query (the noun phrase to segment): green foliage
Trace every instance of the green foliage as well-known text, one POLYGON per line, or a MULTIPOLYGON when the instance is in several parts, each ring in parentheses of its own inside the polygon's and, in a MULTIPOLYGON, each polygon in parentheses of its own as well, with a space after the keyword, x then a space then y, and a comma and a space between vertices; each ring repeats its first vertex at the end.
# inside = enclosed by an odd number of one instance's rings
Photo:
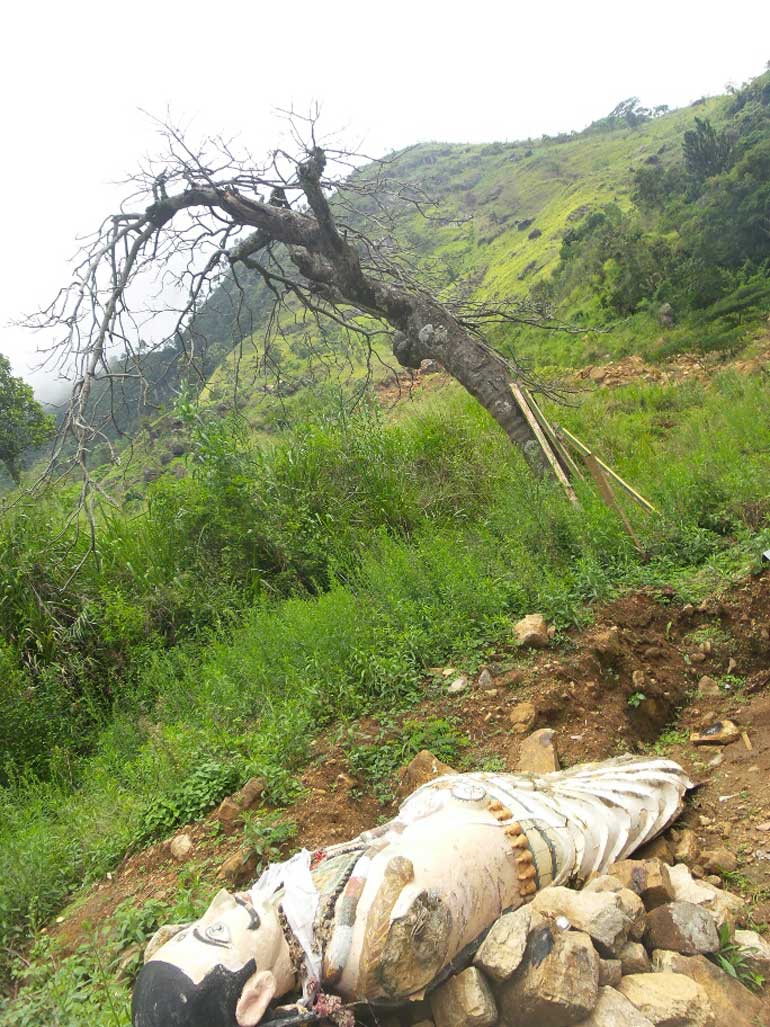
POLYGON ((627 700, 627 705, 632 708, 635 709, 639 708, 646 699, 645 693, 638 691, 634 691, 629 696, 627 700))
POLYGON ((752 969, 748 952, 732 941, 730 925, 726 923, 719 928, 720 949, 710 957, 724 972, 748 988, 755 991, 761 991, 765 982, 764 976, 752 969))
POLYGON ((670 728, 661 733, 657 740, 653 744, 653 751, 656 755, 663 756, 667 755, 671 747, 678 745, 683 745, 687 743, 689 738, 688 732, 684 729, 670 728))
POLYGON ((244 842, 249 851, 257 857, 256 873, 257 875, 271 863, 281 858, 288 843, 294 840, 298 832, 296 823, 281 819, 280 813, 257 813, 248 815, 245 820, 243 831, 244 842))
POLYGON ((707 179, 723 173, 729 168, 732 154, 732 141, 726 131, 717 132, 709 120, 695 117, 694 128, 684 133, 683 140, 683 153, 685 169, 694 183, 699 186, 707 179))
POLYGON ((171 795, 153 799, 140 816, 134 842, 138 846, 167 834, 172 828, 198 819, 226 795, 234 790, 239 783, 239 774, 236 765, 205 758, 197 762, 194 769, 171 795))
POLYGON ((54 433, 54 418, 46 413, 34 398, 32 388, 21 379, 12 375, 9 360, 0 353, 0 460, 15 483, 20 481, 22 455, 27 449, 42 445, 54 433))
POLYGON ((444 718, 434 718, 424 723, 408 719, 401 724, 398 735, 383 729, 375 741, 360 745, 352 745, 347 752, 348 764, 352 773, 373 790, 382 805, 393 801, 397 784, 397 774, 420 750, 427 749, 444 762, 455 764, 470 741, 459 732, 455 724, 444 718))

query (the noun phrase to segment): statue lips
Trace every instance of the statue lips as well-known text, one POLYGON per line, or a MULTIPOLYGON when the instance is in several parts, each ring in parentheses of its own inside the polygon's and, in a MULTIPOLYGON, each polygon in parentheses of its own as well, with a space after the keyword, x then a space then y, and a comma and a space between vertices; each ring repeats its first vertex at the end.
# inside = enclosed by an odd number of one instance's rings
POLYGON ((159 960, 151 960, 140 971, 134 988, 132 1006, 132 1027, 238 1027, 235 1010, 245 985, 256 969, 256 962, 252 959, 238 971, 230 971, 219 965, 215 966, 197 986, 182 970, 172 964, 159 960))

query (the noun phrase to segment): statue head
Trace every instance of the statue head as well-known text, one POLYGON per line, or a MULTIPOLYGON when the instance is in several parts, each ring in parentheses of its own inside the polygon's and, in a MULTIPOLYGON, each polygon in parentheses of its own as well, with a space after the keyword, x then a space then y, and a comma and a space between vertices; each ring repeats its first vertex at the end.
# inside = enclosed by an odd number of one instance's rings
POLYGON ((255 902, 251 893, 231 894, 222 889, 199 921, 176 928, 172 937, 154 948, 151 940, 145 964, 137 978, 133 996, 132 1015, 134 1027, 253 1027, 260 1021, 273 998, 286 992, 293 986, 293 973, 287 945, 275 906, 268 902, 255 902))

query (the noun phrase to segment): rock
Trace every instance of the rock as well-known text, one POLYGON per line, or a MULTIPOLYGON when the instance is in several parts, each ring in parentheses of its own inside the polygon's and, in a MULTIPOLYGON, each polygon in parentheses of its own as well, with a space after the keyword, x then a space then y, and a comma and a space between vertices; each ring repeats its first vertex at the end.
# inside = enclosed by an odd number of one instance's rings
POLYGON ((548 644, 548 627, 544 617, 537 613, 526 616, 514 625, 513 630, 519 646, 527 648, 545 648, 548 644))
POLYGON ((430 1001, 433 1017, 436 1027, 491 1027, 497 1022, 497 1010, 490 986, 476 967, 470 967, 455 976, 451 977, 431 994, 430 1001))
POLYGON ((538 228, 533 228, 528 234, 528 239, 533 240, 538 238, 542 235, 542 231, 538 228))
POLYGON ((216 811, 215 817, 223 826, 228 834, 234 831, 243 820, 243 811, 239 803, 232 796, 223 799, 216 811))
POLYGON ((617 990, 657 1027, 716 1027, 715 1017, 705 992, 696 982, 684 975, 666 972, 652 974, 630 975, 623 978, 617 990))
POLYGON ((501 1022, 509 1027, 534 1024, 544 1027, 565 1027, 582 1021, 595 1007, 598 997, 599 959, 587 934, 571 931, 555 931, 548 925, 542 925, 530 934, 523 962, 518 972, 499 991, 501 1022))
POLYGON ((686 828, 682 828, 675 836, 674 855, 676 863, 683 863, 692 866, 696 864, 699 857, 700 849, 697 837, 692 829, 686 828))
POLYGON ((531 729, 534 724, 537 714, 535 707, 529 702, 522 702, 513 707, 509 714, 509 719, 515 734, 527 734, 531 729))
POLYGON ((635 858, 639 860, 654 859, 658 859, 665 864, 669 865, 674 862, 674 857, 673 846, 666 837, 659 836, 635 851, 635 858))
POLYGON ((453 695, 459 694, 467 690, 468 686, 468 680, 466 676, 461 676, 452 681, 452 682, 447 689, 447 693, 453 695))
POLYGON ((718 951, 720 946, 717 928, 714 918, 701 906, 688 902, 677 901, 656 908, 647 914, 647 926, 644 937, 645 946, 649 949, 666 949, 687 955, 711 953, 718 951))
POLYGON ((524 955, 530 930, 543 925, 543 919, 533 912, 529 904, 501 917, 494 924, 474 956, 473 963, 495 982, 500 983, 509 979, 518 968, 524 955))
POLYGON ((518 765, 518 771, 540 774, 545 774, 559 770, 559 760, 555 741, 556 733, 551 729, 545 728, 534 732, 523 741, 519 752, 518 765))
POLYGON ((729 850, 723 846, 714 849, 705 851, 701 853, 700 861, 706 871, 711 874, 718 873, 731 873, 737 870, 738 864, 737 857, 729 850))
POLYGON ((724 923, 731 924, 734 919, 744 909, 745 901, 738 896, 701 881, 695 881, 685 865, 677 864, 669 869, 669 874, 674 890, 675 900, 689 902, 702 906, 712 914, 718 926, 722 926, 724 923))
POLYGON ((266 786, 265 778, 253 777, 238 791, 222 800, 215 814, 216 819, 224 826, 227 833, 230 833, 243 822, 243 811, 251 809, 257 804, 264 794, 266 786))
POLYGON ((236 794, 236 800, 244 811, 252 808, 263 798, 267 785, 265 779, 261 777, 252 777, 236 794))
POLYGON ((483 668, 480 673, 477 681, 477 685, 482 688, 489 689, 494 685, 494 681, 490 672, 487 668, 483 668))
POLYGON ((457 773, 454 769, 440 760, 428 750, 421 750, 401 772, 397 794, 401 798, 405 797, 425 783, 443 775, 457 773))
POLYGON ((728 745, 740 739, 740 730, 734 722, 729 720, 718 721, 699 731, 690 734, 690 743, 696 745, 728 745))
POLYGON ((591 650, 602 665, 610 666, 618 660, 623 654, 623 648, 619 628, 615 625, 598 631, 589 642, 591 650))
POLYGON ((646 909, 650 910, 674 900, 674 891, 666 864, 657 859, 641 860, 625 860, 614 863, 608 869, 608 873, 614 876, 641 898, 646 909))
POLYGON ((581 1027, 654 1027, 652 1021, 647 1018, 619 992, 610 987, 600 987, 598 1003, 587 1020, 581 1021, 581 1027))
POLYGON ((734 938, 736 944, 743 950, 743 954, 754 972, 761 974, 766 980, 770 982, 770 943, 756 932, 749 930, 736 930, 734 938))
POLYGON ((600 987, 606 986, 615 987, 620 982, 622 975, 621 959, 600 959, 599 964, 599 983, 600 987))
POLYGON ((619 957, 621 964, 621 971, 623 975, 632 974, 646 973, 651 971, 651 966, 650 959, 643 944, 636 942, 630 941, 620 950, 619 957))
POLYGON ((721 695, 721 691, 718 682, 707 675, 703 675, 700 679, 697 686, 699 694, 704 697, 717 697, 721 695))
POLYGON ((656 978, 664 973, 668 973, 687 977, 699 986, 706 995, 715 1016, 718 1027, 725 1025, 732 1027, 755 1027, 759 1025, 770 1026, 770 1011, 762 999, 754 995, 738 981, 731 977, 702 955, 687 957, 673 952, 654 952, 653 965, 656 970, 651 979, 656 978))
POLYGON ((169 849, 171 856, 176 860, 181 862, 187 859, 191 853, 193 848, 193 843, 189 834, 184 833, 176 836, 170 841, 169 849))
POLYGON ((496 677, 495 682, 498 686, 509 688, 513 688, 520 684, 524 678, 523 672, 517 668, 513 668, 496 677))
POLYGON ((218 875, 231 884, 236 885, 244 883, 252 878, 256 869, 257 859, 256 854, 245 846, 229 857, 221 866, 218 875))
MULTIPOLYGON (((619 893, 578 891, 563 887, 548 887, 536 894, 531 903, 532 908, 543 916, 554 918, 560 915, 566 917, 573 927, 589 935, 601 955, 607 958, 615 958, 627 941, 632 923, 619 893)), ((631 897, 636 900, 643 915, 642 902, 635 896, 631 897)))

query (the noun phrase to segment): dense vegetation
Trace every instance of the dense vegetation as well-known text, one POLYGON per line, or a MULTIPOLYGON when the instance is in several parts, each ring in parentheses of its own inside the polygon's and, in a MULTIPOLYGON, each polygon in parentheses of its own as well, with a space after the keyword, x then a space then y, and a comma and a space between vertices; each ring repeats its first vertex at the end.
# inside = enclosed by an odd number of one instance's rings
MULTIPOLYGON (((0 1023, 40 1023, 56 1009, 63 1023, 125 1024, 125 990, 93 955, 29 972, 17 954, 78 886, 107 872, 127 852, 200 815, 251 773, 264 775, 273 804, 289 802, 314 732, 366 712, 405 709, 427 690, 425 668, 455 657, 470 665, 509 633, 511 618, 539 608, 562 629, 589 616, 586 603, 638 584, 673 585, 683 596, 700 596, 731 574, 749 569, 770 541, 770 452, 755 441, 770 429, 766 375, 721 374, 709 385, 660 386, 642 383, 586 396, 557 414, 656 503, 660 517, 634 516, 647 553, 642 557, 591 489, 580 485, 582 508, 576 511, 550 482, 535 481, 484 411, 454 388, 395 420, 365 402, 353 415, 328 381, 277 405, 255 386, 240 414, 225 411, 221 400, 233 376, 233 307, 227 284, 204 311, 211 376, 200 396, 159 374, 155 399, 168 405, 137 450, 140 478, 123 469, 104 472, 111 486, 126 476, 121 508, 105 507, 97 521, 93 557, 87 525, 72 515, 75 486, 62 486, 42 500, 17 496, 0 521, 0 973, 32 974, 26 1004, 14 1006, 0 1023)), ((401 156, 400 171, 436 193, 443 214, 475 213, 474 222, 404 220, 404 242, 420 260, 441 265, 441 288, 489 296, 528 291, 587 332, 568 336, 529 329, 494 339, 540 365, 575 366, 605 354, 639 352, 656 359, 687 348, 731 354, 750 343, 770 304, 770 75, 738 92, 682 112, 648 111, 629 100, 580 135, 485 147, 420 146, 401 156)), ((164 911, 159 907, 117 916, 115 950, 143 936, 164 911)), ((278 355, 295 379, 302 377, 305 357, 299 335, 278 355)), ((184 916, 197 902, 197 885, 188 880, 173 915, 184 916)), ((332 359, 348 360, 332 332, 326 341, 332 359)), ((252 282, 250 295, 256 321, 265 298, 252 282)))
POLYGON ((6 475, 17 485, 21 475, 23 457, 26 452, 44 443, 52 434, 54 429, 53 418, 46 414, 34 398, 32 388, 21 379, 11 374, 10 361, 0 353, 0 476, 4 468, 6 475))
POLYGON ((735 336, 747 311, 765 311, 770 300, 770 73, 751 83, 728 102, 716 128, 708 117, 695 116, 693 126, 683 133, 681 152, 668 160, 653 153, 632 173, 632 207, 628 210, 613 202, 592 210, 563 235, 559 265, 551 277, 541 282, 538 294, 562 305, 573 299, 572 314, 590 322, 598 306, 610 316, 626 316, 654 305, 667 304, 662 324, 689 319, 690 324, 708 325, 708 340, 699 348, 724 348, 735 336), (588 306, 574 305, 575 294, 586 296, 585 282, 591 282, 588 306))

